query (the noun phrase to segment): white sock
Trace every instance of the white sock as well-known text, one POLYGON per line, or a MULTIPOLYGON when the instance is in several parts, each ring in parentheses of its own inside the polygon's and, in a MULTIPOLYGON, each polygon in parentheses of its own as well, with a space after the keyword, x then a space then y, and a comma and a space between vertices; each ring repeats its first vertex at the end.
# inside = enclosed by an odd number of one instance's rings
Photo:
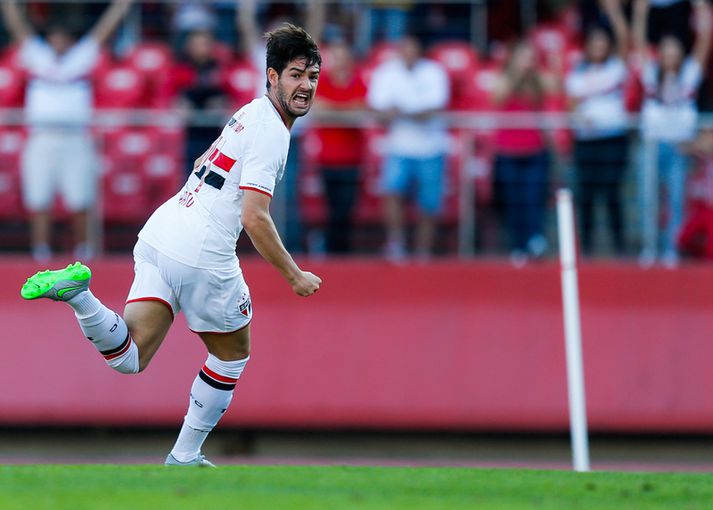
POLYGON ((139 369, 139 355, 138 348, 128 332, 128 328, 122 317, 105 306, 88 290, 79 294, 66 302, 75 310, 75 315, 84 334, 95 346, 110 367, 122 373, 137 373, 139 369))
POLYGON ((200 453, 202 445, 210 431, 213 429, 227 409, 232 399, 234 388, 250 357, 241 360, 231 361, 223 361, 210 354, 205 364, 194 381, 191 390, 188 411, 184 419, 184 423, 171 453, 179 462, 188 462, 196 458, 200 453))

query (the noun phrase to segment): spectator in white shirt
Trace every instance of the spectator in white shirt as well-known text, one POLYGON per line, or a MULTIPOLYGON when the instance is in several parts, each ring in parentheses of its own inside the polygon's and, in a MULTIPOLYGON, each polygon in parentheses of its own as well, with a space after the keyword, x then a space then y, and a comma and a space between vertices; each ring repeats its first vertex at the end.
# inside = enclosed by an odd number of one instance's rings
POLYGON ((593 216, 595 201, 600 195, 605 199, 608 211, 610 229, 615 251, 621 254, 624 250, 623 222, 621 200, 621 187, 628 160, 627 112, 625 106, 624 89, 628 74, 625 62, 627 48, 628 28, 617 0, 600 0, 614 30, 614 40, 604 28, 590 29, 586 38, 583 61, 570 72, 566 79, 566 91, 576 119, 574 158, 580 208, 582 249, 585 254, 591 254, 593 250, 593 216))
POLYGON ((89 76, 98 61, 100 46, 114 30, 130 6, 130 0, 115 0, 88 34, 78 41, 74 40, 70 31, 59 24, 50 26, 45 39, 40 38, 23 17, 15 0, 6 0, 1 3, 2 13, 9 32, 20 45, 20 60, 29 75, 25 108, 30 135, 22 156, 22 184, 23 200, 30 214, 32 254, 36 260, 43 261, 51 256, 50 241, 51 211, 56 190, 61 194, 65 207, 72 212, 77 257, 86 259, 91 257, 93 250, 87 240, 87 214, 95 202, 96 195, 97 163, 89 128, 92 112, 92 90, 89 76))
POLYGON ((446 125, 439 115, 447 106, 449 98, 449 81, 446 73, 440 64, 422 57, 421 42, 412 35, 408 35, 399 42, 400 54, 399 58, 387 61, 376 69, 368 87, 368 105, 377 112, 388 128, 382 177, 382 184, 385 195, 385 210, 387 233, 386 256, 394 261, 406 257, 405 240, 404 199, 413 185, 420 215, 416 241, 416 252, 419 257, 428 257, 432 250, 437 219, 442 209, 445 181, 445 157, 448 141, 446 125))
POLYGON ((678 262, 676 240, 682 223, 685 195, 686 177, 689 166, 688 158, 682 147, 693 141, 696 135, 697 113, 696 96, 703 77, 711 43, 711 14, 707 1, 696 1, 694 5, 696 40, 691 54, 686 56, 682 42, 674 36, 665 36, 659 41, 656 58, 650 56, 646 42, 647 18, 650 3, 646 0, 636 0, 634 4, 633 37, 635 48, 643 64, 642 80, 645 96, 641 114, 641 127, 644 144, 642 148, 642 160, 639 166, 639 187, 641 194, 642 218, 643 222, 659 220, 650 217, 651 211, 659 209, 653 205, 659 194, 657 189, 652 193, 643 193, 646 167, 644 158, 651 156, 666 198, 666 219, 659 247, 647 246, 641 251, 640 262, 647 266, 653 264, 657 256, 657 247, 661 250, 663 263, 668 267, 675 267, 678 262), (654 155, 646 155, 647 150, 654 150, 654 155))

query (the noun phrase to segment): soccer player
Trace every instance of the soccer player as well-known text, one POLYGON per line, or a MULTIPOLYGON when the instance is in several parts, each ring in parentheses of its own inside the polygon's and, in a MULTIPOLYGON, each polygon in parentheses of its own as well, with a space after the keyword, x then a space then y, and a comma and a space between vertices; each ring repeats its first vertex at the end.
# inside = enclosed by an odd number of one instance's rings
POLYGON ((169 465, 213 466, 201 453, 202 444, 228 407, 236 384, 249 360, 252 309, 249 290, 243 278, 235 250, 239 234, 245 229, 259 253, 279 271, 299 296, 310 296, 319 289, 322 280, 312 273, 301 270, 283 246, 269 212, 269 206, 276 182, 283 176, 292 123, 310 110, 316 91, 321 63, 320 51, 309 34, 301 28, 287 23, 267 34, 267 93, 236 112, 225 126, 220 137, 195 163, 193 172, 182 189, 154 212, 140 232, 134 249, 135 278, 129 293, 123 317, 104 306, 89 290, 91 270, 78 262, 61 270, 40 272, 28 279, 20 291, 24 299, 46 298, 65 302, 72 307, 82 330, 112 368, 122 373, 133 374, 146 368, 168 331, 177 312, 183 310, 189 326, 207 346, 208 357, 191 388, 188 411, 177 440, 165 463, 169 465))

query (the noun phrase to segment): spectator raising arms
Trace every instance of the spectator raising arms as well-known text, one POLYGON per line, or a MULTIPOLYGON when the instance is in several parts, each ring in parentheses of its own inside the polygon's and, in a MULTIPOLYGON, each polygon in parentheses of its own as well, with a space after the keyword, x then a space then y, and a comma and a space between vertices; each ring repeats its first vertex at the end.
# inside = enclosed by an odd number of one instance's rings
POLYGON ((635 48, 643 64, 642 79, 645 95, 642 111, 642 133, 644 141, 639 169, 639 187, 641 198, 642 220, 649 223, 658 221, 658 215, 651 217, 658 208, 653 206, 659 195, 657 188, 646 192, 649 187, 644 185, 647 170, 655 171, 665 193, 667 214, 660 246, 647 246, 641 251, 640 262, 644 265, 651 265, 657 257, 657 247, 661 250, 663 263, 669 267, 676 267, 678 260, 676 241, 682 222, 685 196, 686 176, 689 165, 688 158, 682 149, 682 144, 691 143, 695 137, 697 120, 696 96, 703 77, 711 42, 711 14, 706 1, 695 1, 694 8, 696 39, 691 55, 686 56, 682 42, 674 36, 663 36, 658 43, 657 57, 649 56, 646 40, 649 0, 636 0, 634 4, 633 27, 633 39, 635 48), (654 165, 645 164, 649 156, 654 165))
MULTIPOLYGON (((544 133, 538 127, 527 124, 523 127, 499 129, 496 134, 495 176, 502 191, 512 261, 517 264, 524 262, 528 256, 537 258, 543 255, 548 245, 543 232, 549 182, 549 157, 547 143, 544 133)), ((521 42, 513 48, 504 70, 497 79, 493 92, 493 102, 498 110, 507 113, 526 113, 534 114, 545 110, 547 98, 558 90, 557 78, 538 71, 535 49, 528 42, 521 42)))
POLYGON ((628 28, 618 0, 601 0, 601 4, 614 29, 614 41, 606 29, 599 27, 590 28, 586 36, 583 61, 570 72, 566 80, 566 91, 576 119, 574 158, 580 207, 582 248, 585 254, 592 254, 594 202, 599 195, 606 199, 611 232, 615 250, 621 254, 624 250, 621 186, 627 163, 628 142, 627 129, 627 114, 625 106, 624 89, 628 73, 625 61, 627 53, 628 28))
POLYGON ((124 16, 131 4, 130 0, 115 0, 87 35, 77 42, 67 26, 60 22, 49 24, 44 40, 36 34, 22 15, 15 0, 3 0, 0 5, 6 25, 13 38, 20 43, 19 59, 30 76, 26 94, 26 119, 29 126, 29 137, 22 156, 22 187, 23 201, 30 214, 32 254, 36 260, 43 261, 51 257, 50 238, 51 218, 50 213, 56 191, 60 191, 65 207, 72 212, 76 247, 74 256, 86 260, 94 254, 87 237, 87 214, 96 201, 98 164, 89 128, 92 114, 92 91, 90 76, 98 61, 101 45, 105 42, 124 16))
POLYGON ((410 33, 399 42, 400 56, 381 65, 374 72, 368 90, 368 103, 388 126, 384 165, 382 173, 382 186, 385 193, 385 209, 387 233, 386 254, 389 259, 397 261, 406 257, 405 240, 405 214, 403 200, 415 183, 419 214, 416 250, 419 257, 427 257, 432 251, 436 225, 443 203, 445 172, 445 156, 448 140, 445 123, 438 115, 446 108, 449 97, 449 82, 446 72, 440 64, 422 57, 421 41, 410 33))
MULTIPOLYGON (((328 216, 326 234, 326 248, 329 253, 348 253, 350 249, 353 209, 357 197, 359 176, 364 150, 361 129, 346 127, 335 128, 327 126, 316 131, 320 144, 320 149, 317 161, 321 171, 328 208, 328 216)), ((356 71, 351 48, 345 42, 341 41, 329 46, 330 61, 321 74, 319 91, 315 105, 319 111, 328 112, 363 111, 366 94, 366 86, 356 71)))

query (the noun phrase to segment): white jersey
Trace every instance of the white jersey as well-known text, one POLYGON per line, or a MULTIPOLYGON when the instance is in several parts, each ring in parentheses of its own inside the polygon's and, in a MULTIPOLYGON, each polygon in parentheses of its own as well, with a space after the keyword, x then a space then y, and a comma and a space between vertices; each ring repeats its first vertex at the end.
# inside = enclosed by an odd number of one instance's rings
POLYGON ((219 137, 207 152, 198 170, 193 172, 182 189, 155 211, 139 234, 139 238, 168 257, 193 267, 207 269, 231 269, 239 267, 235 251, 237 240, 243 228, 241 221, 244 193, 249 190, 272 196, 277 182, 282 178, 289 148, 290 134, 280 115, 266 95, 250 102, 233 115, 219 137))

